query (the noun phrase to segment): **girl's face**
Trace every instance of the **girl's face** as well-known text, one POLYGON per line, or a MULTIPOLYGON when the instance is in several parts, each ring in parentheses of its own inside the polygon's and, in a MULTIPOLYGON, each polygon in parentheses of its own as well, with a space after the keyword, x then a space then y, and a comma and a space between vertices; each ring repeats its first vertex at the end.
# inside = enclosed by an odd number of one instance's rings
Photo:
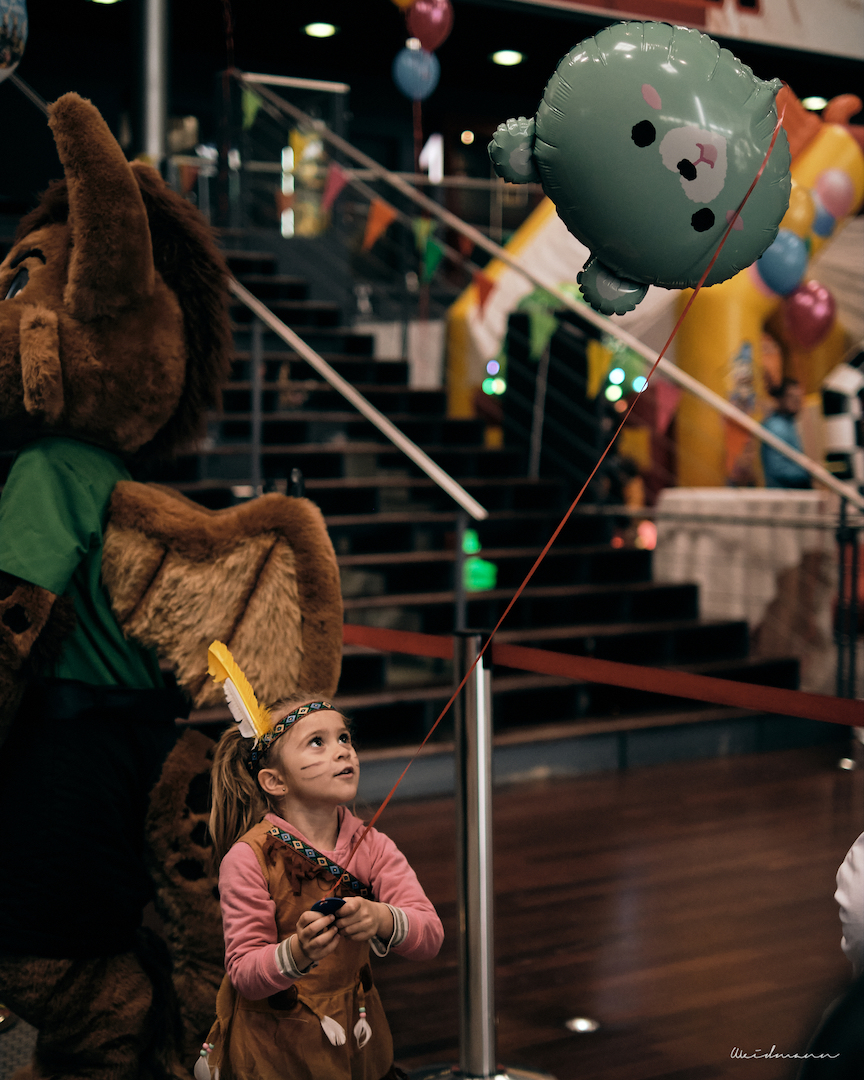
POLYGON ((335 711, 326 711, 308 715, 295 722, 291 729, 276 744, 276 767, 286 787, 285 794, 306 803, 323 803, 338 805, 351 800, 355 797, 359 780, 359 762, 343 717, 335 711))

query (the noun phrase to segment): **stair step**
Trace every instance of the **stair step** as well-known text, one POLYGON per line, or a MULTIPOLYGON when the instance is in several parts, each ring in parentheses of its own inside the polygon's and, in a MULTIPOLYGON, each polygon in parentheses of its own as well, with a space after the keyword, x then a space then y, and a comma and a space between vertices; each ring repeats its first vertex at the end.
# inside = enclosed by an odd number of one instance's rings
MULTIPOLYGON (((374 349, 374 337, 369 334, 364 334, 350 327, 334 326, 330 327, 310 326, 303 325, 302 337, 317 353, 340 352, 372 357, 374 349)), ((231 328, 236 340, 237 336, 250 334, 250 325, 232 320, 231 328)), ((263 335, 265 347, 270 347, 271 342, 282 339, 266 328, 263 335)), ((293 329, 291 323, 287 322, 288 327, 293 329)))
POLYGON ((248 274, 262 274, 275 273, 278 261, 276 256, 272 252, 266 251, 230 250, 223 252, 228 268, 237 277, 248 274))
POLYGON ((290 275, 258 273, 240 273, 237 280, 258 298, 265 302, 288 299, 295 300, 305 300, 308 296, 308 284, 305 278, 290 275))
MULTIPOLYGON (((304 332, 310 329, 330 328, 345 330, 339 326, 341 315, 341 306, 335 302, 303 299, 268 299, 267 306, 280 320, 290 327, 303 328, 304 332)), ((251 310, 239 301, 231 304, 231 317, 236 325, 241 326, 252 323, 256 317, 251 310)))

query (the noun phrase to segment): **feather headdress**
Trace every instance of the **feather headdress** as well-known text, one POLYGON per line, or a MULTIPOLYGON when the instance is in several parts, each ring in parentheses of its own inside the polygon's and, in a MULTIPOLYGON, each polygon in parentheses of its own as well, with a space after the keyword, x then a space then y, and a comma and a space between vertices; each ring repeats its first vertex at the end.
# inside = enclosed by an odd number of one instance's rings
POLYGON ((228 648, 222 642, 214 641, 208 651, 208 671, 211 677, 222 686, 229 709, 234 719, 238 723, 241 736, 245 738, 254 738, 256 747, 262 738, 271 728, 271 715, 268 709, 260 705, 248 680, 237 664, 228 648))

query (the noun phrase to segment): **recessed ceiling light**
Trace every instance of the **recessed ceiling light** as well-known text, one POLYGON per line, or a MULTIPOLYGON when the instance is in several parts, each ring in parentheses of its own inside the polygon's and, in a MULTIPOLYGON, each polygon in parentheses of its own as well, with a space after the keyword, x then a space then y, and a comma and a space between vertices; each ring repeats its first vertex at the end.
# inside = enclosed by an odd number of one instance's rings
POLYGON ((811 96, 802 100, 801 104, 807 109, 813 111, 819 111, 825 108, 828 103, 824 97, 818 96, 811 96))
POLYGON ((501 66, 512 66, 517 65, 522 62, 524 58, 523 54, 517 51, 505 49, 497 51, 491 55, 492 62, 501 66))
POLYGON ((119 2, 119 0, 92 0, 96 3, 108 5, 113 4, 119 2))
POLYGON ((473 143, 475 137, 473 132, 469 130, 464 130, 461 134, 460 138, 462 143, 466 145, 469 145, 473 143))
POLYGON ((316 38, 327 38, 335 35, 337 31, 337 27, 333 24, 322 22, 314 22, 304 26, 303 29, 308 36, 316 38))

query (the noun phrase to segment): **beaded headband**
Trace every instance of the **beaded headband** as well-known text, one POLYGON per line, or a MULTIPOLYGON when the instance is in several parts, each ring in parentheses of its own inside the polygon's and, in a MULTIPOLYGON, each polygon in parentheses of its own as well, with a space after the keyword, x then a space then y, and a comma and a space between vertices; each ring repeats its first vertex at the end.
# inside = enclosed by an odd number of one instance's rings
POLYGON ((296 721, 313 712, 334 710, 332 704, 326 701, 314 701, 299 706, 294 709, 276 723, 272 729, 259 736, 254 743, 247 763, 250 773, 261 767, 261 760, 267 752, 274 741, 287 731, 296 721))

